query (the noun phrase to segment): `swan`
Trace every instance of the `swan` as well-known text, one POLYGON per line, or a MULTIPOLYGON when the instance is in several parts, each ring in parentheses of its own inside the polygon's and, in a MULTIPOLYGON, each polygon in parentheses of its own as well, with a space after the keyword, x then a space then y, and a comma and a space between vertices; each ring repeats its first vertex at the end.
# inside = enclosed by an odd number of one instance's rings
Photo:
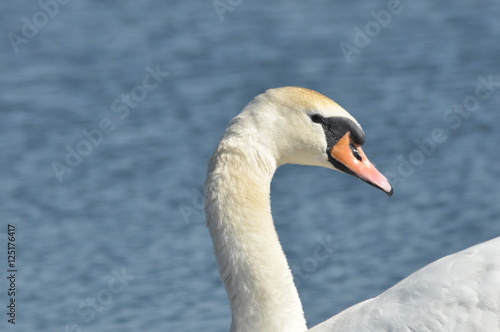
MULTIPOLYGON (((209 164, 205 186, 205 206, 208 228, 211 236, 220 274, 228 296, 232 313, 231 332, 301 332, 308 331, 302 307, 293 278, 273 223, 270 205, 270 184, 274 173, 279 166, 290 163, 325 167, 353 175, 390 195, 394 192, 389 182, 367 158, 361 147, 365 141, 365 135, 360 125, 349 113, 329 98, 312 90, 296 87, 285 87, 268 90, 255 98, 230 123, 209 164)), ((353 306, 309 330, 313 332, 339 331, 358 332, 398 331, 419 332, 435 331, 472 332, 500 332, 500 237, 494 239, 436 261, 416 272, 378 296, 353 306)))

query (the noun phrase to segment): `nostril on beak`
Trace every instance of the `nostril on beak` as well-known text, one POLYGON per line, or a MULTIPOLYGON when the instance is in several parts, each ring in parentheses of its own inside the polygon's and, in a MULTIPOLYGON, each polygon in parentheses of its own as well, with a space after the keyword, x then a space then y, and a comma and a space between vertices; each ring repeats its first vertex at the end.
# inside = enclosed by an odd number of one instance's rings
POLYGON ((362 161, 362 158, 357 149, 351 142, 349 145, 354 156, 357 160, 362 161))

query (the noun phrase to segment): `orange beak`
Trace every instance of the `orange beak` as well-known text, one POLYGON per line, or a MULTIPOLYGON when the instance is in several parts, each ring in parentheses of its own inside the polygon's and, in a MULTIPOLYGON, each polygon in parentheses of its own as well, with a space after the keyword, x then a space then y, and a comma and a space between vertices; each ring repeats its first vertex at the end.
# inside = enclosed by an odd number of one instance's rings
POLYGON ((340 170, 353 175, 373 186, 380 189, 390 196, 392 195, 393 189, 386 177, 379 172, 366 156, 359 144, 352 142, 350 132, 347 132, 330 151, 331 156, 334 160, 334 166, 339 166, 340 170), (338 163, 342 165, 335 165, 338 163))

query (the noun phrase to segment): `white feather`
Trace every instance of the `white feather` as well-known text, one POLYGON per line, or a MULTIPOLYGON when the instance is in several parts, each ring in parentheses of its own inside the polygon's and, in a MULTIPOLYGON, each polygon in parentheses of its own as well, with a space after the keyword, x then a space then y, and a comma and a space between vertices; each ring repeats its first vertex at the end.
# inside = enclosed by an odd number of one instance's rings
MULTIPOLYGON (((346 117, 358 125, 356 120, 338 105, 325 96, 308 89, 288 87, 270 90, 254 99, 230 124, 209 165, 205 189, 207 222, 213 242, 219 270, 229 298, 232 314, 231 332, 305 332, 307 329, 302 307, 290 270, 273 224, 270 205, 270 184, 276 168, 287 163, 313 165, 335 169, 328 161, 326 142, 322 126, 311 121, 310 114, 317 113, 325 117, 346 117)), ((500 332, 500 237, 439 260, 418 271, 377 297, 351 307, 310 330, 314 332, 369 332, 409 331, 414 332, 447 331, 454 332, 500 332)))

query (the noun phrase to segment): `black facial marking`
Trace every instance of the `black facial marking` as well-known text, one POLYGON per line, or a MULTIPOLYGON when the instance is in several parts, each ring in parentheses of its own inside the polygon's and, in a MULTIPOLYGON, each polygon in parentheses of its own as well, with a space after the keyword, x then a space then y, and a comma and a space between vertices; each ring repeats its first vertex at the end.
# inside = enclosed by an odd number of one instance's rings
MULTIPOLYGON (((351 138, 354 143, 361 145, 365 142, 365 134, 361 128, 350 119, 343 117, 333 117, 325 118, 318 114, 311 115, 311 120, 316 123, 320 123, 323 127, 327 143, 327 151, 328 159, 334 167, 343 172, 357 176, 351 170, 332 157, 330 151, 347 132, 351 132, 351 138)), ((361 157, 356 149, 351 143, 351 149, 355 157, 360 161, 361 157)))
POLYGON ((318 114, 311 115, 311 120, 316 123, 320 123, 323 127, 327 143, 328 152, 347 132, 351 132, 351 137, 354 143, 361 145, 365 143, 365 134, 361 128, 350 119, 343 117, 333 117, 325 118, 318 114))

